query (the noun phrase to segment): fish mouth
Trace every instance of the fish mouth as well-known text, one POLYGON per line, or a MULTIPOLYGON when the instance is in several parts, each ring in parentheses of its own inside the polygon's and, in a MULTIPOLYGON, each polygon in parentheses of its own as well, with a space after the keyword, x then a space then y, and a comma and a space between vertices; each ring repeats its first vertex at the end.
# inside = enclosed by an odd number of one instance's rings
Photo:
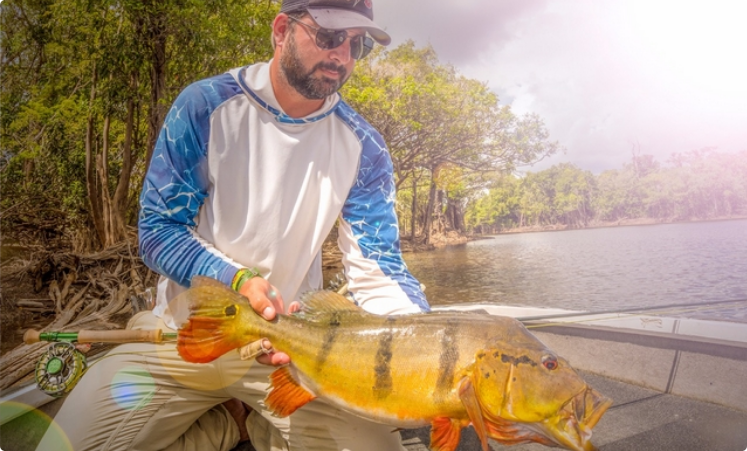
POLYGON ((591 442, 592 430, 605 412, 612 404, 612 399, 606 397, 587 386, 563 404, 556 414, 542 421, 536 422, 528 422, 514 421, 487 415, 483 416, 488 436, 505 445, 535 442, 550 446, 561 447, 575 451, 592 451, 597 450, 591 442))
POLYGON ((556 415, 541 423, 536 423, 539 429, 556 444, 575 451, 592 451, 596 450, 591 441, 592 429, 598 422, 606 411, 613 403, 612 399, 604 396, 595 390, 587 386, 584 390, 573 397, 563 405, 556 415))

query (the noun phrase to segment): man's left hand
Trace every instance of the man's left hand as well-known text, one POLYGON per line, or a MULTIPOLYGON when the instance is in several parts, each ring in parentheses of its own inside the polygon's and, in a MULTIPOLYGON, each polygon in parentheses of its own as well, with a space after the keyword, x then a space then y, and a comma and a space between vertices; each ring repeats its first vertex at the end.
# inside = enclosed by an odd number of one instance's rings
MULTIPOLYGON (((284 312, 284 303, 282 297, 276 288, 265 279, 258 277, 254 277, 244 282, 238 292, 248 298, 253 309, 266 320, 270 321, 274 320, 277 312, 284 312)), ((257 359, 259 363, 276 366, 287 364, 290 362, 290 358, 286 353, 272 351, 268 353, 260 355, 257 359)), ((292 302, 288 309, 288 313, 294 313, 300 309, 300 304, 297 302, 292 302)), ((262 346, 266 349, 272 349, 272 344, 265 338, 262 346)))

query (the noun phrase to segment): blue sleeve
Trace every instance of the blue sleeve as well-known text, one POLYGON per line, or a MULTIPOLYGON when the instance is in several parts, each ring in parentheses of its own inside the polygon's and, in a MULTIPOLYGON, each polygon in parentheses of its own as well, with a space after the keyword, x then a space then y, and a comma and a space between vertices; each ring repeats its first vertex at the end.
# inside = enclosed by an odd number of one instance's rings
POLYGON ((166 117, 156 144, 140 197, 139 227, 139 249, 141 257, 148 267, 184 286, 189 286, 193 275, 203 275, 215 278, 229 284, 236 271, 235 267, 217 251, 208 249, 211 245, 198 238, 194 230, 199 209, 208 195, 207 148, 210 116, 217 106, 236 92, 231 76, 227 74, 191 84, 178 96, 166 117))
POLYGON ((383 139, 378 132, 350 109, 352 117, 348 119, 362 143, 363 147, 357 179, 349 194, 342 211, 342 218, 348 223, 364 258, 374 261, 386 277, 395 281, 413 303, 423 311, 429 311, 430 307, 421 289, 420 284, 408 270, 401 253, 399 227, 395 207, 396 195, 391 158, 383 139))

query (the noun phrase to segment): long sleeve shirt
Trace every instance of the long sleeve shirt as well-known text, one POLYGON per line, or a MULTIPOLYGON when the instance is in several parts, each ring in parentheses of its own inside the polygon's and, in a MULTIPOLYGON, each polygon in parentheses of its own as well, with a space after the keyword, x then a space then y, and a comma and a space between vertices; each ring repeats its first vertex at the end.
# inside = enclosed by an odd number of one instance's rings
POLYGON ((417 281, 406 268, 400 249, 391 158, 380 134, 336 94, 327 98, 319 110, 304 118, 290 118, 279 108, 270 80, 268 62, 240 68, 191 84, 177 98, 169 112, 159 135, 140 199, 139 231, 141 256, 147 265, 160 274, 155 314, 175 328, 188 316, 186 306, 170 301, 190 284, 193 275, 205 275, 229 284, 239 267, 256 267, 280 292, 287 304, 322 286, 321 246, 337 221, 339 243, 351 294, 363 309, 376 314, 393 314, 426 311, 430 309, 417 281))

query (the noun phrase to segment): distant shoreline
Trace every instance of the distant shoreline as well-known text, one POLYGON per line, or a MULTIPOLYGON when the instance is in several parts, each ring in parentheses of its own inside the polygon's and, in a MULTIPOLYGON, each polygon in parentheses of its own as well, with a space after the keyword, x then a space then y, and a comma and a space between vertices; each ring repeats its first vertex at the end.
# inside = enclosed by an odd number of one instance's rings
POLYGON ((668 221, 649 218, 633 218, 602 222, 595 221, 584 227, 573 227, 561 225, 528 226, 509 229, 494 233, 465 235, 452 231, 445 234, 432 236, 432 243, 428 245, 420 243, 413 244, 408 237, 401 238, 401 247, 403 252, 423 252, 449 246, 463 245, 469 242, 487 239, 500 235, 559 231, 582 230, 600 228, 655 225, 685 223, 712 222, 720 221, 741 220, 747 219, 747 215, 693 220, 674 220, 668 221))
POLYGON ((488 234, 484 236, 507 234, 556 231, 581 230, 598 228, 655 225, 685 223, 712 222, 747 219, 746 215, 702 219, 680 220, 663 220, 651 218, 627 218, 616 221, 594 221, 583 227, 574 227, 562 225, 527 226, 514 228, 501 231, 494 234, 488 234))

